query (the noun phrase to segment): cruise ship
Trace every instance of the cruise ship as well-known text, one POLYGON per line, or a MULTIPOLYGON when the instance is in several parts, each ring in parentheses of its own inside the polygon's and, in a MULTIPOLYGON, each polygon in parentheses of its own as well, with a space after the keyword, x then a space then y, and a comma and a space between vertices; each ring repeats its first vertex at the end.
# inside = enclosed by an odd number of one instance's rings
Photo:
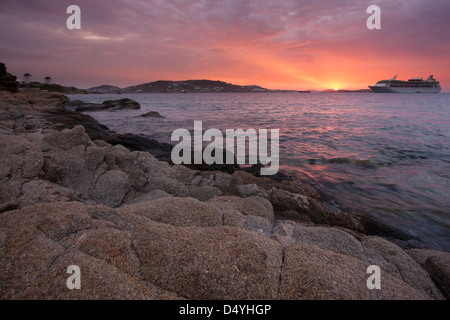
POLYGON ((372 91, 376 93, 440 93, 441 89, 439 82, 434 79, 432 74, 427 80, 423 80, 423 78, 414 78, 407 81, 401 80, 397 80, 397 76, 391 79, 387 80, 382 80, 378 82, 373 86, 368 86, 372 91))

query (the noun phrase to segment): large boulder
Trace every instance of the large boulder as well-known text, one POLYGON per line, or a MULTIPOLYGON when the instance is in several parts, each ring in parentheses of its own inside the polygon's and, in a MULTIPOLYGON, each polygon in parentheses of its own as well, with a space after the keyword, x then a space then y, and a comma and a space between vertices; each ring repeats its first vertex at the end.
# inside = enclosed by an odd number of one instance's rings
POLYGON ((133 232, 133 243, 142 263, 141 268, 145 280, 169 291, 176 292, 180 295, 192 299, 276 299, 281 263, 281 249, 278 243, 260 234, 236 228, 226 227, 202 228, 177 228, 166 225, 148 225, 139 227, 133 232))
POLYGON ((243 205, 241 211, 244 215, 255 216, 262 217, 268 219, 272 224, 274 221, 274 213, 272 205, 267 199, 257 196, 252 196, 244 198, 243 205))
POLYGON ((371 237, 363 236, 360 241, 350 233, 337 228, 311 226, 307 226, 287 221, 278 221, 273 232, 273 237, 278 240, 285 246, 293 244, 310 245, 318 247, 325 250, 334 252, 366 262, 371 265, 378 265, 385 273, 402 280, 410 286, 433 299, 443 299, 442 295, 429 276, 421 267, 398 246, 380 237, 371 237))
POLYGON ((122 98, 124 99, 112 100, 107 100, 102 103, 102 104, 106 106, 111 110, 132 109, 139 109, 141 108, 140 104, 136 101, 128 98, 122 98))
POLYGON ((282 189, 272 188, 269 193, 268 199, 272 204, 276 213, 283 216, 305 221, 311 221, 317 224, 326 224, 332 226, 337 226, 353 230, 360 232, 364 232, 364 227, 361 220, 361 216, 357 213, 351 212, 345 212, 339 211, 335 212, 327 209, 324 205, 314 198, 304 195, 290 192, 282 189))
POLYGON ((282 221, 279 221, 274 229, 274 234, 282 238, 282 242, 288 245, 294 243, 318 246, 320 248, 336 252, 364 260, 365 257, 362 245, 354 236, 342 230, 335 228, 311 226, 306 226, 299 224, 282 221))
POLYGON ((382 271, 381 278, 381 289, 369 290, 366 284, 368 276, 366 272, 369 264, 358 259, 309 245, 292 244, 285 251, 278 299, 324 300, 343 300, 356 299, 360 300, 379 299, 429 299, 426 295, 411 287, 401 280, 382 271))

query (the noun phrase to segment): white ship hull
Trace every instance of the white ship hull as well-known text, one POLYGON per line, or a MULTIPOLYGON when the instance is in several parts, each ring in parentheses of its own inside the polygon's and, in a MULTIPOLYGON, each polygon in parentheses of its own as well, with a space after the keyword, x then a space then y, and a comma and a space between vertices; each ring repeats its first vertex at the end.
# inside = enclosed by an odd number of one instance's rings
POLYGON ((378 93, 438 93, 442 90, 441 89, 440 87, 434 88, 422 87, 424 88, 398 88, 386 86, 369 86, 369 87, 373 92, 378 93))

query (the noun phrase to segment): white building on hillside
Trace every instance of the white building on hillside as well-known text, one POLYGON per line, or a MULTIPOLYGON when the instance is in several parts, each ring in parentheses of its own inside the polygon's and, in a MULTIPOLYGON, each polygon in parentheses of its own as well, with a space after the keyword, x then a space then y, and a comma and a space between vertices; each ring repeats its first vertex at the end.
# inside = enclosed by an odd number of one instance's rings
POLYGON ((30 83, 31 75, 29 73, 25 73, 23 76, 24 78, 24 82, 25 84, 29 84, 30 83))

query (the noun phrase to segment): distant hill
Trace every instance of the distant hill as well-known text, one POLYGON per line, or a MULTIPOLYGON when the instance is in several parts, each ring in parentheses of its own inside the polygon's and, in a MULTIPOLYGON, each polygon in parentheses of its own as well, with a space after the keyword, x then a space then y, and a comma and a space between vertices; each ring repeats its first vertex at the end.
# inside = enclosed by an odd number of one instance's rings
POLYGON ((187 80, 185 81, 156 81, 123 88, 116 87, 114 86, 104 85, 87 89, 88 92, 95 93, 176 93, 199 92, 267 92, 271 90, 255 85, 250 85, 242 86, 224 82, 223 81, 203 80, 187 80))
POLYGON ((116 86, 106 85, 102 85, 100 86, 93 87, 85 90, 88 92, 91 93, 118 93, 122 91, 122 89, 116 86))

